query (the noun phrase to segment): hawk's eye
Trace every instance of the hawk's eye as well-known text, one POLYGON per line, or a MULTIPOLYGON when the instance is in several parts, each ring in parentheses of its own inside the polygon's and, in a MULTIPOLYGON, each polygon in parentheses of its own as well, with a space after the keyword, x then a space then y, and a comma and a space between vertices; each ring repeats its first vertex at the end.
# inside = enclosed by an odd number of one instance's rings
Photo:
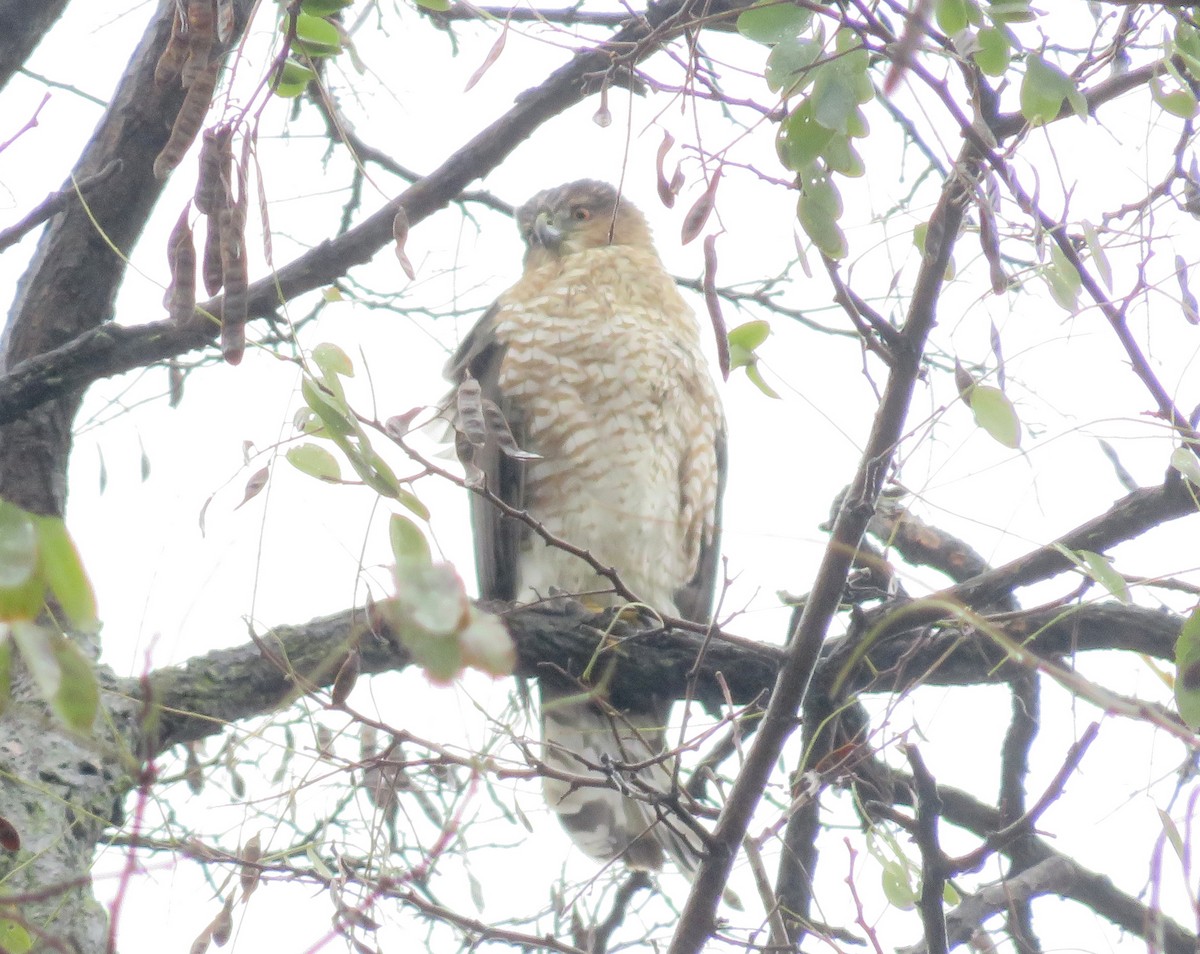
POLYGON ((572 211, 572 217, 577 221, 583 222, 589 220, 591 217, 591 211, 585 207, 577 206, 572 211))

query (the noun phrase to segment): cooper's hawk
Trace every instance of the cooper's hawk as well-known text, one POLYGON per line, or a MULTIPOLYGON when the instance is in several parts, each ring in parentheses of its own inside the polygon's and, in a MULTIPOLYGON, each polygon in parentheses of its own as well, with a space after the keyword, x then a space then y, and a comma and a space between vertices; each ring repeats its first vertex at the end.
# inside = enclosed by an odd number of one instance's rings
MULTIPOLYGON (((724 423, 719 398, 701 353, 697 322, 654 250, 647 221, 608 184, 584 180, 541 192, 518 210, 517 221, 526 245, 523 276, 482 316, 447 367, 447 376, 459 384, 469 375, 502 411, 521 449, 539 456, 522 460, 504 452, 492 434, 473 462, 483 470, 485 489, 536 519, 552 536, 589 552, 601 565, 615 567, 623 584, 647 604, 665 613, 705 622, 710 614, 716 573, 720 506, 724 477, 724 423)), ((697 860, 700 840, 677 819, 654 804, 654 793, 670 792, 673 763, 667 759, 624 778, 625 794, 613 787, 613 768, 651 760, 662 753, 671 701, 655 698, 623 714, 568 683, 539 678, 546 764, 568 773, 608 779, 609 787, 578 786, 546 777, 544 797, 579 847, 598 860, 621 858, 632 868, 660 868, 665 848, 689 874, 697 860)), ((480 595, 492 599, 529 601, 563 591, 594 605, 620 605, 611 583, 579 557, 549 543, 480 495, 471 496, 480 595)))

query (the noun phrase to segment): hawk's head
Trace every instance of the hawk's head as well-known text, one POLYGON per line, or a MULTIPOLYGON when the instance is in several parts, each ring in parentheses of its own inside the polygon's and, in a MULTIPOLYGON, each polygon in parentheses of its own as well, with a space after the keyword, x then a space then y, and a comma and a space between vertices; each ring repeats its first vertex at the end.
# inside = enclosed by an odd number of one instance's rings
POLYGON ((636 208, 620 198, 615 188, 609 184, 592 180, 581 180, 538 193, 516 211, 517 222, 527 247, 525 258, 526 267, 535 267, 577 252, 610 245, 627 245, 651 247, 650 232, 644 218, 636 208))

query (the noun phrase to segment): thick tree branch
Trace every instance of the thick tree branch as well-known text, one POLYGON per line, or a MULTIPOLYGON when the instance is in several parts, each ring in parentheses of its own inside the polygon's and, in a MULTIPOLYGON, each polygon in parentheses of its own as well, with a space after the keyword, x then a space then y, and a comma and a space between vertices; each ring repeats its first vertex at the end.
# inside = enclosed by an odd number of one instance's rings
POLYGON ((954 174, 944 186, 929 225, 925 258, 915 286, 900 341, 893 348, 894 364, 857 472, 835 523, 811 592, 789 646, 767 710, 750 751, 717 824, 710 849, 697 874, 669 950, 671 954, 694 954, 702 949, 712 932, 716 908, 750 819, 787 738, 795 728, 797 712, 813 674, 828 626, 835 613, 859 544, 872 515, 897 443, 901 438, 928 333, 933 326, 938 296, 963 215, 964 181, 958 177, 971 175, 973 150, 967 147, 954 174))
MULTIPOLYGON (((413 662, 394 634, 368 622, 365 610, 351 609, 297 625, 281 625, 238 647, 214 651, 149 675, 156 701, 163 708, 156 750, 219 733, 231 722, 266 714, 308 690, 330 686, 349 646, 356 645, 362 655, 362 671, 367 674, 401 670, 413 662)), ((592 614, 580 604, 562 601, 514 609, 503 615, 518 647, 519 671, 532 676, 545 664, 572 673, 582 672, 607 634, 613 647, 605 651, 605 662, 613 666, 610 682, 613 703, 620 709, 653 692, 678 700, 689 696, 689 673, 704 648, 691 697, 713 709, 724 706, 726 688, 735 706, 764 699, 776 680, 784 655, 780 648, 717 633, 706 645, 704 636, 687 630, 644 630, 605 614, 592 614)), ((1003 682, 1012 678, 1014 669, 1002 648, 985 636, 944 628, 880 643, 843 682, 846 692, 899 692, 918 684, 965 685, 1003 682)), ((1157 610, 1107 603, 1073 608, 1042 610, 994 619, 1010 639, 1043 656, 1055 657, 1077 652, 1123 649, 1170 661, 1183 619, 1157 610)), ((851 644, 847 636, 831 639, 814 674, 814 686, 824 688, 842 673, 851 644)), ((141 690, 131 681, 127 692, 138 696, 141 690)))
POLYGON ((38 44, 58 19, 67 5, 68 0, 44 0, 32 4, 25 0, 0 0, 0 89, 7 85, 12 76, 25 62, 38 44))
POLYGON ((1002 566, 984 572, 956 586, 937 592, 898 611, 895 605, 886 605, 871 612, 864 621, 864 628, 878 627, 877 633, 882 636, 896 630, 925 625, 945 616, 947 604, 986 608, 1010 597, 1016 589, 1047 579, 1074 568, 1074 563, 1061 550, 1088 550, 1102 554, 1119 543, 1135 538, 1166 522, 1195 513, 1197 507, 1193 489, 1177 475, 1170 475, 1162 485, 1138 490, 1117 501, 1108 511, 1069 531, 1050 544, 1026 554, 1002 566))

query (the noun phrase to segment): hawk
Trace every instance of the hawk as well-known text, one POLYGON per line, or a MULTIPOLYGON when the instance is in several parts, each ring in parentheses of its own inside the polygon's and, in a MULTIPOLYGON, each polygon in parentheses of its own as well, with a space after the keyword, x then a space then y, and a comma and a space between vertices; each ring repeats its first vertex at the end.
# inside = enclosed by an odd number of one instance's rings
MULTIPOLYGON (((609 184, 585 179, 541 192, 516 211, 517 223, 526 245, 523 276, 480 318, 447 366, 447 376, 456 383, 475 378, 484 398, 498 405, 524 455, 506 453, 492 434, 474 458, 489 492, 535 519, 551 536, 590 553, 600 565, 615 568, 623 585, 643 602, 663 613, 705 623, 710 617, 716 577, 720 510, 725 470, 724 422, 719 397, 701 352, 698 323, 655 251, 646 219, 609 184)), ((545 763, 568 774, 607 780, 608 787, 582 786, 547 777, 543 784, 546 801, 580 849, 598 860, 622 859, 632 869, 659 869, 666 850, 687 874, 693 873, 702 847, 694 832, 654 804, 654 794, 671 791, 674 762, 666 758, 636 773, 622 771, 623 791, 614 786, 614 769, 662 756, 671 699, 653 698, 623 713, 568 681, 539 676, 545 763)), ((610 582, 584 560, 531 531, 527 523, 507 517, 484 495, 472 494, 472 518, 481 597, 526 602, 564 592, 594 606, 621 605, 610 582)))

